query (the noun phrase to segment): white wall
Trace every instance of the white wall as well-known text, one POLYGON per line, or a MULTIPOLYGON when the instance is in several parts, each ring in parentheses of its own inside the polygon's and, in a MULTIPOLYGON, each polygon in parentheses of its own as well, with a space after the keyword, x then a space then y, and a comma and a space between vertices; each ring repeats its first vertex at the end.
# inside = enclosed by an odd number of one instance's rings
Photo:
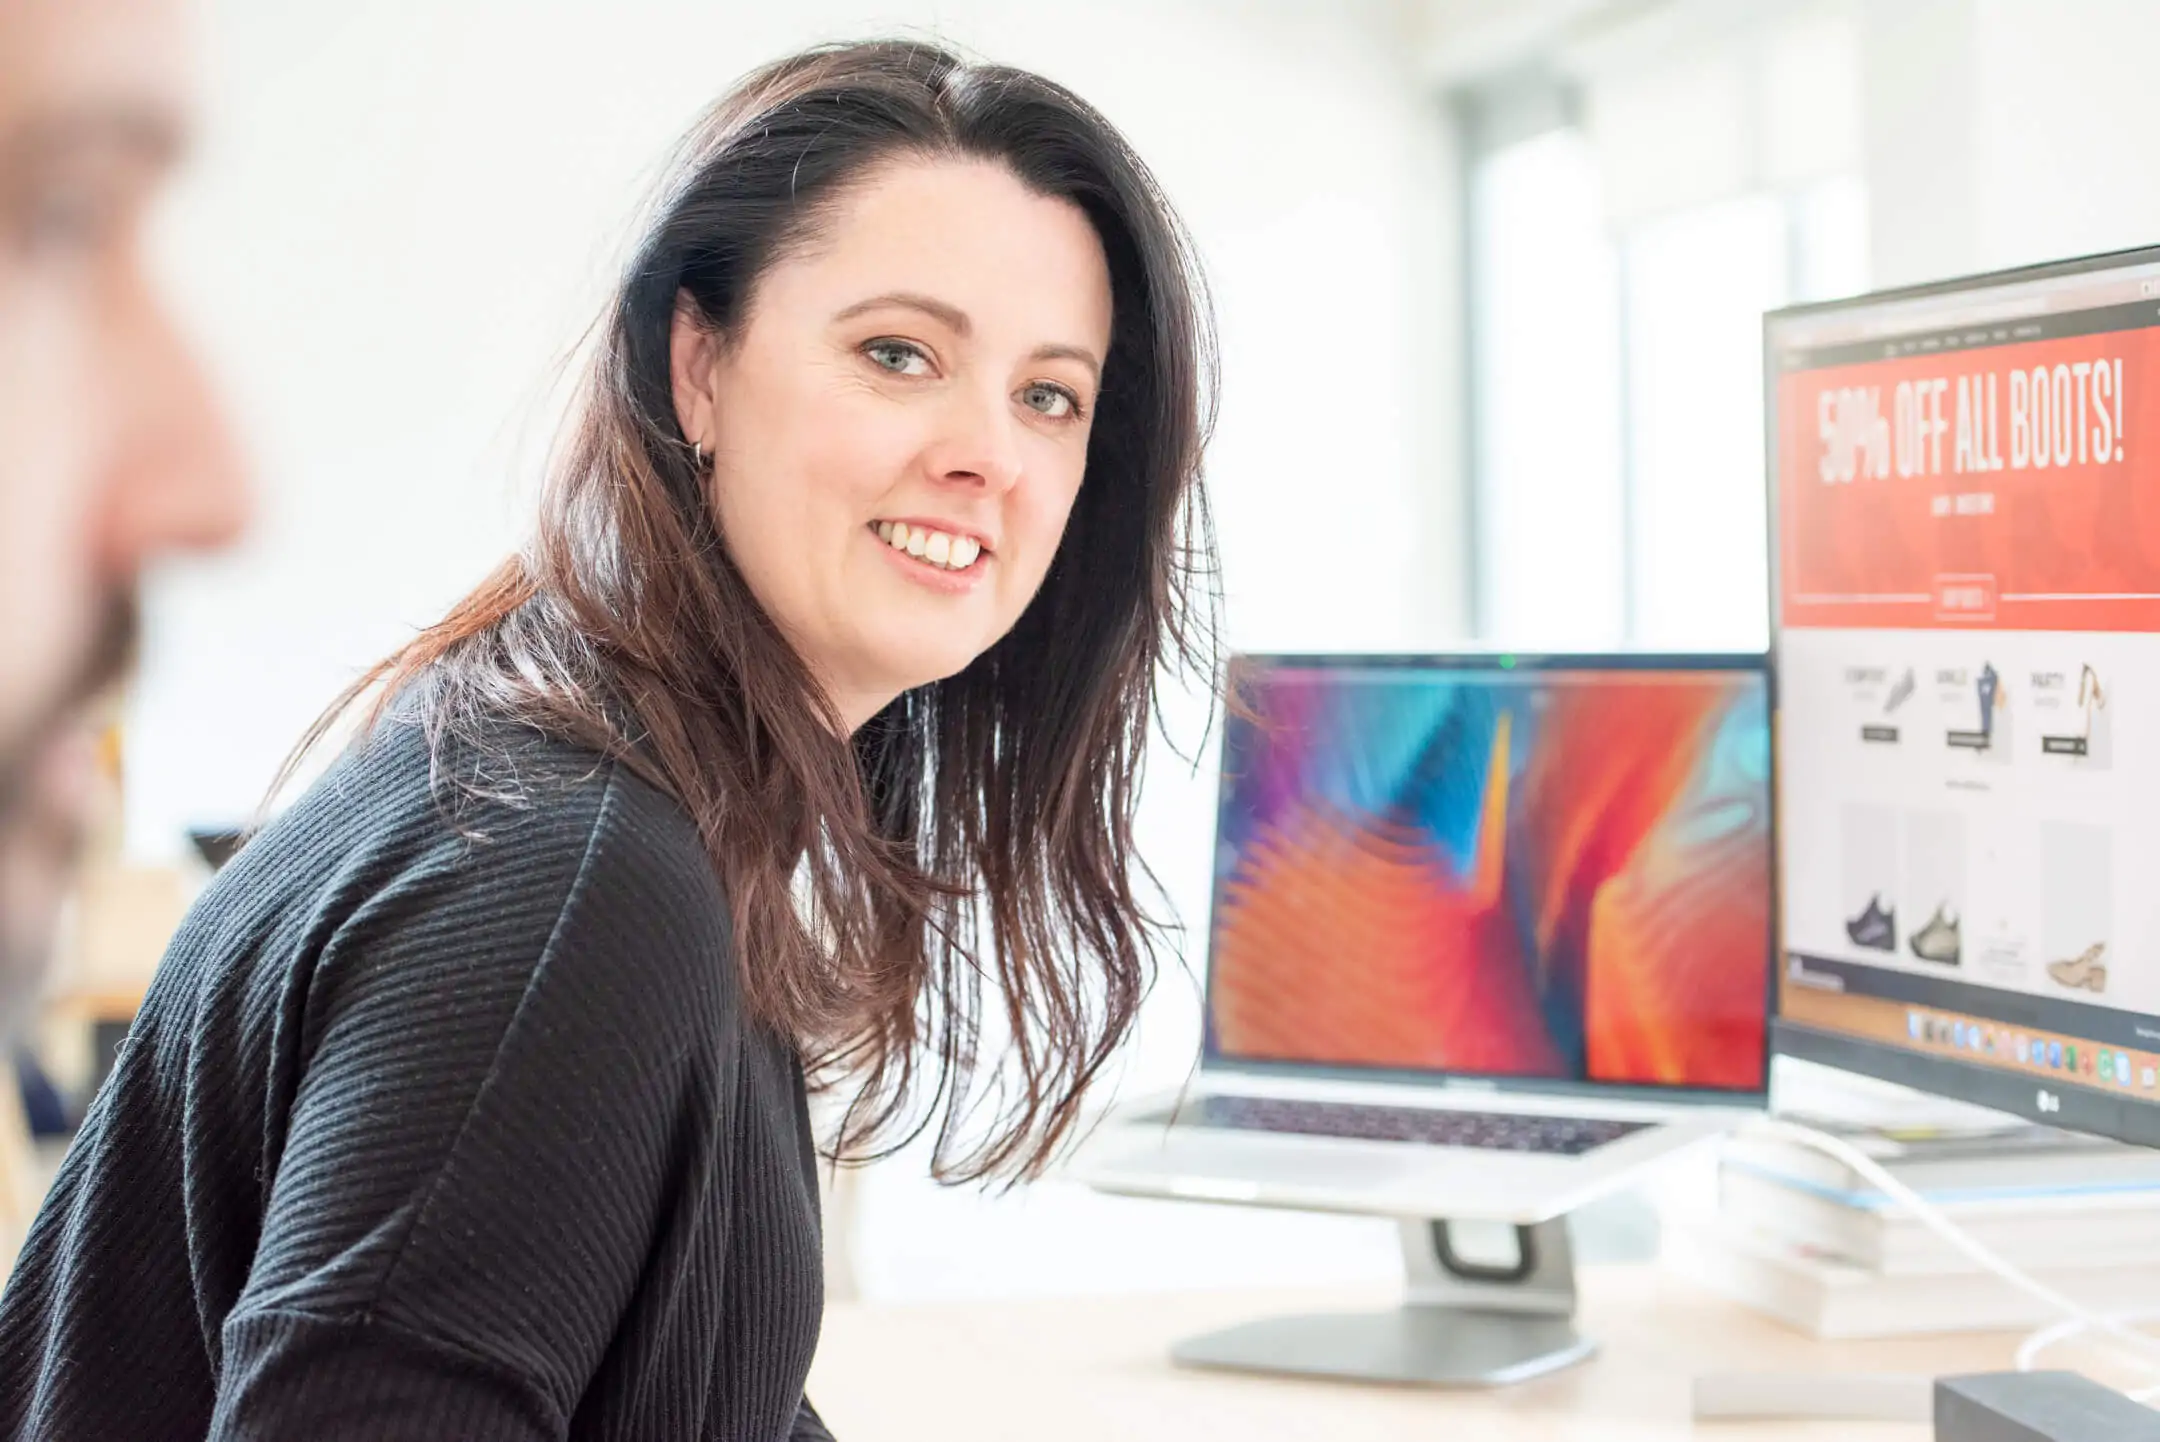
POLYGON ((2160 44, 2160 7, 2143 0, 1868 0, 1862 5, 1863 111, 1876 283, 1895 285, 2160 241, 2160 176, 2150 158, 2151 139, 2160 132, 2160 88, 2151 83, 2150 58, 2160 44))
MULTIPOLYGON (((1232 640, 1247 647, 1386 647, 1431 643, 1461 629, 1453 165, 1387 0, 1105 0, 1087 5, 751 3, 746 0, 360 0, 336 5, 203 0, 206 119, 199 160, 169 219, 165 260, 254 450, 263 498, 261 525, 239 559, 163 576, 151 595, 144 674, 130 732, 130 846, 145 857, 171 853, 184 826, 245 816, 304 724, 356 670, 432 619, 514 543, 549 430, 551 368, 596 310, 643 182, 685 123, 737 73, 802 43, 913 27, 1068 82, 1118 122, 1158 171, 1198 238, 1221 316, 1224 400, 1211 469, 1225 558, 1232 640)), ((1114 1202, 1053 1185, 1001 1200, 931 1189, 907 1156, 866 1178, 858 1263, 867 1290, 885 1295, 1175 1284, 1385 1271, 1393 1256, 1386 1225, 1114 1202)), ((1161 755, 1146 790, 1141 842, 1188 924, 1204 926, 1213 780, 1161 755)), ((1171 974, 1150 1008, 1129 1065, 1134 1086, 1175 1081, 1191 1061, 1199 1013, 1190 981, 1171 974)))

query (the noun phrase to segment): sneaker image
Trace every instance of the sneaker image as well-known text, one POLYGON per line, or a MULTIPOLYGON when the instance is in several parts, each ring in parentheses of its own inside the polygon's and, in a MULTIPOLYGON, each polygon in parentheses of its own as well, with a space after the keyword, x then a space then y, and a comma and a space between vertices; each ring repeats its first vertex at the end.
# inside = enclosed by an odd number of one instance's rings
POLYGON ((1916 687, 1916 674, 1913 668, 1908 667, 1893 685, 1886 698, 1883 710, 1886 715, 1894 713, 1912 696, 1916 687))
POLYGON ((1896 931, 1894 910, 1884 910, 1879 895, 1872 896, 1859 916, 1846 920, 1845 928, 1852 943, 1860 947, 1887 952, 1896 951, 1896 931))
POLYGON ((2050 977, 2062 986, 2075 989, 2082 988, 2096 993, 2105 992, 2107 980, 2107 967, 2102 960, 2105 950, 2105 942, 2098 942, 2088 947, 2076 957, 2050 962, 2046 968, 2050 977))
POLYGON ((1927 923, 1909 938, 1909 948, 1915 956, 1925 961, 1954 966, 1961 962, 1959 921, 1946 915, 1947 907, 1939 905, 1927 923))

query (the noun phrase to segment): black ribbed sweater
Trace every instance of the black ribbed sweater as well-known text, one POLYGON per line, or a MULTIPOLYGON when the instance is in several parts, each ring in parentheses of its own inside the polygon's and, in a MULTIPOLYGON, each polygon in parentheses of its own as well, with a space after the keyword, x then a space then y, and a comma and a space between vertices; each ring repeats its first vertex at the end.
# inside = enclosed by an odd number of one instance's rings
POLYGON ((688 815, 626 769, 524 732, 514 763, 529 804, 438 806, 418 730, 393 720, 241 851, 187 916, 0 1301, 0 1438, 299 1440, 540 1439, 766 1442, 827 1436, 802 1395, 823 1309, 817 1181, 800 1065, 790 1044, 742 1017, 725 900, 688 815))

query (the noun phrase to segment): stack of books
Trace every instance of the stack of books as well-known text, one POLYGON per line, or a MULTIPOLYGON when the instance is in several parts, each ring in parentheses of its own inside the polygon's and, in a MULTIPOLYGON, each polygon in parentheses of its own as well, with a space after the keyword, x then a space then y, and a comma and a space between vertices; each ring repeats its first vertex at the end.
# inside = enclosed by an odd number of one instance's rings
MULTIPOLYGON (((2017 1329, 2059 1320, 2047 1306, 1992 1274, 1836 1159, 1773 1135, 1744 1131, 1729 1143, 1720 1164, 1718 1213, 1701 1226, 1673 1229, 1666 1247, 1668 1265, 1704 1286, 1823 1338, 1863 1338, 1918 1333, 2017 1329)), ((1810 1121, 1842 1136, 1955 1221, 1989 1251, 2088 1306, 2105 1311, 2153 1307, 2160 1299, 2160 1153, 2039 1127, 1909 1131, 1847 1129, 1810 1121)))

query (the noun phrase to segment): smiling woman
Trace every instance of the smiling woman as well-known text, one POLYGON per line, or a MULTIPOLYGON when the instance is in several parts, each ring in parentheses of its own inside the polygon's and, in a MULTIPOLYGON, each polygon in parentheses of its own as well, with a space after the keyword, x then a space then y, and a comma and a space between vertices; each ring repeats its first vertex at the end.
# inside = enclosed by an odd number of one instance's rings
POLYGON ((821 1318, 816 1168, 805 1076, 848 1097, 839 1149, 857 1157, 929 1126, 946 1179, 1038 1171, 1073 1128, 1083 1093, 1125 1034, 1153 973, 1156 930, 1134 896, 1130 831, 1157 675, 1167 663, 1214 667, 1212 548, 1198 476, 1206 419, 1207 321, 1184 237, 1148 173, 1101 116, 1048 81, 911 44, 811 51, 750 76, 686 140, 608 314, 529 544, 438 624, 364 678, 301 746, 374 697, 346 754, 223 870, 182 929, 0 1305, 0 1433, 35 1436, 745 1438, 825 1436, 801 1392, 821 1318))
POLYGON ((726 332, 714 325, 691 290, 684 291, 672 322, 676 414, 698 457, 711 454, 713 501, 733 560, 852 730, 909 689, 959 672, 1006 633, 1041 586, 1083 480, 1095 397, 1114 317, 1103 243, 1075 202, 1033 189, 1002 161, 913 155, 879 163, 851 185, 820 245, 775 264, 760 280, 749 312, 726 332))

